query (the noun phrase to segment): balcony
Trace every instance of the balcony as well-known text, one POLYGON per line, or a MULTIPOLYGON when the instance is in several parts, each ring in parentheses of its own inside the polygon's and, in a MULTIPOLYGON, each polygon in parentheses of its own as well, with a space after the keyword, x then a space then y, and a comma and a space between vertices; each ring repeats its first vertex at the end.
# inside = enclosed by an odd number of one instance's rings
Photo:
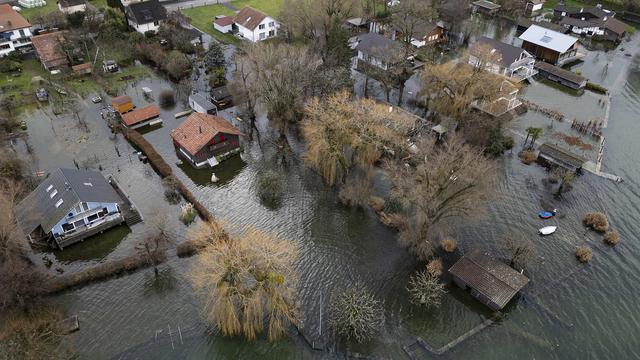
POLYGON ((120 213, 114 213, 106 216, 90 224, 78 227, 71 231, 59 236, 55 237, 55 241, 60 249, 84 240, 84 239, 99 233, 124 222, 124 219, 120 213))

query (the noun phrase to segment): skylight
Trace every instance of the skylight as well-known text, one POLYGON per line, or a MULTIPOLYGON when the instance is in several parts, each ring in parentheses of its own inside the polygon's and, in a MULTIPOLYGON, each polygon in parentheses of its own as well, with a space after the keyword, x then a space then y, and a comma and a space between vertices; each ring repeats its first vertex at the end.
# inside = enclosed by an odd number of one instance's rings
POLYGON ((92 187, 93 186, 92 183, 88 182, 84 182, 86 183, 82 183, 86 186, 88 186, 92 187))
POLYGON ((550 43, 552 40, 552 38, 550 36, 544 35, 541 39, 542 42, 546 43, 550 43))
POLYGON ((63 204, 63 199, 60 199, 56 202, 55 207, 58 208, 63 204))
POLYGON ((53 187, 53 185, 49 185, 46 189, 46 192, 49 192, 53 187))
POLYGON ((54 198, 54 196, 58 193, 56 189, 55 188, 51 194, 50 193, 50 198, 54 198))

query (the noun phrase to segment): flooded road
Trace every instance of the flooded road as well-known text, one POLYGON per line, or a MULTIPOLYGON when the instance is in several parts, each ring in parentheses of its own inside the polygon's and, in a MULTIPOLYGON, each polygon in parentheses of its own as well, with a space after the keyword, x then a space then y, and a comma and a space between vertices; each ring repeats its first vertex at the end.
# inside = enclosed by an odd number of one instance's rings
MULTIPOLYGON (((538 165, 521 165, 515 150, 501 159, 499 193, 483 220, 452 224, 450 232, 465 253, 477 248, 501 257, 499 240, 508 236, 530 239, 536 246, 538 258, 526 271, 532 281, 522 296, 506 308, 502 319, 442 356, 446 359, 565 359, 570 358, 631 359, 640 357, 640 309, 637 305, 640 264, 640 243, 636 235, 640 232, 640 168, 636 156, 640 151, 638 114, 640 110, 640 58, 618 51, 589 56, 581 66, 584 75, 610 88, 612 95, 611 119, 604 133, 607 140, 603 169, 624 177, 625 183, 617 184, 590 174, 578 178, 572 191, 558 201, 543 181, 548 175, 538 165), (606 247, 598 234, 586 232, 581 223, 583 213, 594 210, 605 211, 623 240, 616 248, 606 247), (542 223, 535 214, 542 208, 557 208, 560 214, 551 221, 560 228, 554 236, 542 238, 535 235, 542 223), (594 247, 594 261, 582 266, 574 259, 574 247, 585 244, 594 247), (601 69, 610 62, 604 78, 601 69)), ((172 117, 182 106, 162 111, 163 126, 144 133, 193 193, 224 223, 237 226, 253 225, 299 243, 301 251, 298 267, 305 320, 303 324, 308 333, 326 333, 326 307, 332 294, 360 280, 385 301, 388 321, 384 330, 376 340, 351 350, 384 358, 407 358, 402 348, 420 337, 436 349, 481 323, 492 315, 468 294, 451 287, 440 309, 424 311, 409 304, 406 289, 409 276, 421 265, 406 250, 397 245, 394 232, 381 225, 371 212, 341 207, 334 190, 325 186, 316 174, 305 168, 297 156, 285 165, 277 165, 264 117, 260 119, 261 142, 247 143, 243 157, 224 164, 225 169, 216 172, 221 181, 215 184, 207 182, 210 172, 184 168, 174 150, 168 133, 183 120, 172 117), (281 205, 275 209, 262 206, 254 191, 255 175, 264 168, 277 168, 286 178, 286 195, 281 205)), ((185 277, 193 260, 173 258, 161 267, 162 276, 156 279, 150 269, 69 291, 50 299, 68 313, 80 316, 81 330, 71 336, 82 359, 264 358, 269 359, 326 358, 334 355, 313 351, 301 337, 294 334, 280 343, 271 344, 262 339, 251 343, 220 337, 203 323, 198 313, 199 306, 185 277)), ((113 173, 147 219, 159 213, 166 213, 167 223, 177 241, 183 239, 188 228, 177 220, 179 205, 169 205, 164 199, 161 181, 148 165, 138 161, 132 148, 120 135, 113 137, 92 104, 87 104, 88 135, 73 129, 73 117, 53 124, 39 112, 29 116, 30 142, 43 170, 74 166, 73 159, 80 163, 97 158, 105 174, 113 173)), ((71 271, 84 265, 129 254, 148 229, 145 224, 139 224, 99 245, 96 238, 64 253, 48 254, 58 266, 71 271)), ((591 115, 582 105, 586 98, 532 87, 540 102, 555 102, 579 116, 591 115)), ((149 85, 155 93, 171 85, 159 77, 129 85, 128 92, 139 107, 148 101, 134 89, 149 85)), ((513 29, 499 30, 499 38, 513 37, 513 29)), ((298 152, 302 145, 292 138, 293 147, 298 152)), ((221 115, 233 121, 235 114, 225 112, 221 115)))

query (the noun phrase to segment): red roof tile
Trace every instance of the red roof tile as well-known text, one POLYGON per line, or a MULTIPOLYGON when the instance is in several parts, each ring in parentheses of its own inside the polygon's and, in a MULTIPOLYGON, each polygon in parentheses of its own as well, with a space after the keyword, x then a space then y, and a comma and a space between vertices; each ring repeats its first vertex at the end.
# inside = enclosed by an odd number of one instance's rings
POLYGON ((152 104, 143 108, 134 110, 130 112, 121 115, 123 121, 125 125, 130 126, 135 125, 141 122, 151 119, 160 115, 159 109, 156 105, 152 104))
POLYGON ((112 99, 112 105, 120 105, 132 102, 132 98, 130 96, 126 95, 122 95, 112 99))
POLYGON ((32 25, 8 4, 0 4, 0 27, 1 31, 9 31, 29 27, 32 25))
POLYGON ((225 16, 227 17, 219 18, 214 20, 214 23, 220 26, 228 26, 234 23, 234 18, 230 16, 225 16))
POLYGON ((171 135, 174 141, 192 155, 194 155, 212 139, 219 133, 229 134, 243 136, 245 135, 223 118, 217 116, 201 113, 193 113, 179 126, 172 131, 171 135))
POLYGON ((32 43, 37 55, 40 60, 47 68, 69 64, 66 55, 61 47, 61 43, 64 39, 65 31, 58 31, 50 33, 34 36, 32 38, 32 43))

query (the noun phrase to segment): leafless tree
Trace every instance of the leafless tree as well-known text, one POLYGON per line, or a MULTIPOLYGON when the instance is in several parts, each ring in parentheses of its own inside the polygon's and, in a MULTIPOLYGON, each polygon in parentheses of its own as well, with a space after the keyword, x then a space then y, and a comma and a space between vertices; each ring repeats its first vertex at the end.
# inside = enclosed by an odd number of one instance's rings
POLYGON ((361 283, 358 283, 341 292, 332 300, 330 316, 330 322, 338 335, 349 340, 361 343, 370 339, 377 334, 384 324, 385 319, 383 303, 375 298, 361 283))
POLYGON ((426 307, 438 307, 441 303, 442 298, 446 292, 445 288, 445 284, 440 281, 438 276, 431 274, 428 270, 424 270, 417 273, 410 278, 408 290, 410 297, 412 303, 426 307))
POLYGON ((482 151, 464 143, 459 136, 451 136, 443 145, 435 144, 432 139, 421 139, 416 144, 417 149, 407 162, 390 160, 385 161, 385 167, 394 184, 393 193, 403 204, 410 219, 407 229, 399 234, 401 242, 411 247, 420 258, 426 259, 432 254, 431 230, 447 220, 462 216, 466 217, 482 215, 482 203, 491 197, 495 173, 494 163, 483 155, 482 151))
POLYGON ((536 257, 536 249, 532 242, 529 241, 516 236, 509 236, 503 239, 503 245, 504 249, 509 255, 510 266, 514 267, 523 268, 532 262, 536 257))
POLYGON ((166 252, 172 243, 172 241, 166 229, 166 214, 162 213, 158 213, 155 217, 151 218, 148 222, 151 228, 151 232, 144 237, 137 247, 140 254, 149 265, 153 266, 155 276, 159 276, 158 265, 159 265, 166 260, 166 252))

